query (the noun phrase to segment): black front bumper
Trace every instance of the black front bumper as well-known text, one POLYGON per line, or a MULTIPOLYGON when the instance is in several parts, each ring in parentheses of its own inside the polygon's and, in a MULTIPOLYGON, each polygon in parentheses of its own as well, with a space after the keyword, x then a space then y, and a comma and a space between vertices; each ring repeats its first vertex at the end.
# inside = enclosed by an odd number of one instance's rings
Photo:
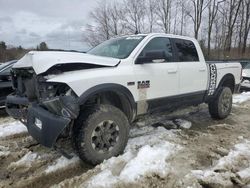
POLYGON ((15 96, 8 96, 6 100, 6 110, 9 115, 15 118, 20 120, 26 124, 29 134, 33 137, 41 144, 47 147, 52 147, 55 143, 58 137, 70 122, 71 120, 72 119, 56 115, 46 110, 38 105, 34 103, 32 104, 28 103, 27 99, 15 96), (18 107, 23 106, 25 107, 20 108, 18 107))

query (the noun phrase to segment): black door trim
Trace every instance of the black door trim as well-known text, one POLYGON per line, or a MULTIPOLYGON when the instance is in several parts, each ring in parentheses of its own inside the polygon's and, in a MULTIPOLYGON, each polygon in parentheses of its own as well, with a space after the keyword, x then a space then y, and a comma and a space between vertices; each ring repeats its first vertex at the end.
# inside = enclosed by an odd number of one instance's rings
POLYGON ((155 99, 152 99, 147 101, 148 105, 148 112, 151 113, 158 111, 164 110, 165 111, 172 111, 176 109, 177 108, 188 106, 196 105, 200 104, 204 102, 204 98, 207 91, 205 90, 206 91, 201 91, 190 93, 173 96, 168 97, 164 97, 155 99))

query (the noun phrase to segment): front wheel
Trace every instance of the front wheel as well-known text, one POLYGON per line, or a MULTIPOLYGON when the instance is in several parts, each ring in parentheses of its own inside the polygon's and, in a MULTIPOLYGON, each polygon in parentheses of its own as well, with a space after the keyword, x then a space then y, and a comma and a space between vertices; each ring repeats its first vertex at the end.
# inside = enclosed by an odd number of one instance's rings
POLYGON ((81 159, 85 161, 94 165, 100 163, 105 159, 121 154, 125 148, 128 140, 129 130, 129 123, 127 118, 124 113, 117 108, 111 105, 99 105, 83 111, 78 118, 75 123, 75 129, 73 135, 75 148, 81 159))
POLYGON ((221 87, 216 97, 213 101, 208 104, 209 106, 209 111, 212 118, 217 119, 223 119, 227 117, 230 113, 232 108, 232 92, 230 88, 226 87, 221 87))

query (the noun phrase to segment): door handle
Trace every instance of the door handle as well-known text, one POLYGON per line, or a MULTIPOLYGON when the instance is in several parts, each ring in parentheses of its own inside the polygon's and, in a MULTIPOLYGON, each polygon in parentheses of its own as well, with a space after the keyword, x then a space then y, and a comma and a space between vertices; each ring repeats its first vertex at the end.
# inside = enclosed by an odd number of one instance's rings
POLYGON ((201 68, 200 70, 199 68, 199 72, 205 72, 206 69, 205 68, 201 68))
POLYGON ((168 72, 169 74, 173 74, 177 73, 177 69, 169 69, 168 72))

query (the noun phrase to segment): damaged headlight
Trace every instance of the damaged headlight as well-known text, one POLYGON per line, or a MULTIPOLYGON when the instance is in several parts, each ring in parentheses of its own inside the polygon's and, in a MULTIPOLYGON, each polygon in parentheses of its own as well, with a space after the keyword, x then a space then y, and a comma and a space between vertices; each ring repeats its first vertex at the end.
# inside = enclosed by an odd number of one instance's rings
POLYGON ((39 95, 40 97, 38 98, 43 99, 49 99, 56 96, 65 95, 68 90, 70 90, 69 86, 67 86, 67 85, 63 83, 49 82, 40 82, 38 86, 39 95))
POLYGON ((70 87, 63 83, 45 82, 43 82, 43 83, 39 85, 40 101, 43 106, 51 112, 58 115, 69 118, 73 119, 77 118, 79 111, 79 106, 77 101, 77 97, 70 87))

